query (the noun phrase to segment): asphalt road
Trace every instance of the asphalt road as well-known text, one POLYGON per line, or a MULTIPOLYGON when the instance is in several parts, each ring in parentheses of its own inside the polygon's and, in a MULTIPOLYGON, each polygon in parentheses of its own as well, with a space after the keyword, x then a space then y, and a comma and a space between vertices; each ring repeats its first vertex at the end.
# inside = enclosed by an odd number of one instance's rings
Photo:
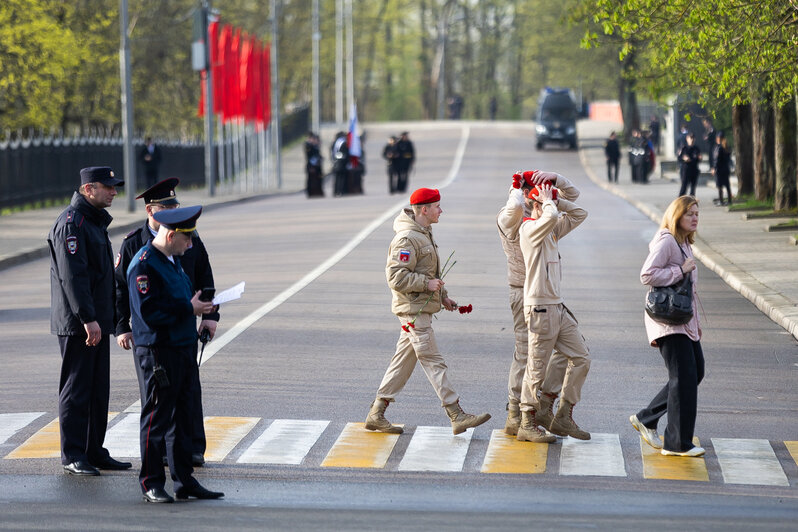
MULTIPOLYGON (((228 458, 196 472, 202 484, 227 492, 225 500, 153 507, 140 501, 134 472, 112 473, 91 480, 63 476, 58 459, 0 459, 0 528, 133 529, 163 528, 384 529, 475 529, 530 525, 551 528, 639 529, 652 526, 669 529, 793 529, 798 515, 798 469, 783 442, 797 439, 798 392, 794 386, 798 347, 790 336, 703 266, 698 269, 707 374, 700 388, 696 434, 711 452, 710 438, 762 438, 770 441, 790 484, 783 487, 725 483, 716 456, 706 455, 709 483, 644 479, 637 434, 628 423, 628 416, 643 407, 668 378, 658 352, 647 346, 642 319, 643 288, 637 277, 656 226, 627 203, 595 186, 586 176, 575 152, 553 149, 535 152, 531 124, 443 124, 409 126, 419 162, 409 187, 441 186, 443 215, 434 231, 443 259, 453 250, 457 264, 445 281, 451 297, 475 308, 471 315, 445 313, 433 324, 452 379, 467 412, 491 412, 493 419, 475 430, 460 473, 399 472, 398 464, 417 426, 446 426, 448 421, 422 371, 418 368, 387 416, 407 428, 384 468, 377 470, 321 468, 320 463, 347 422, 363 421, 394 347, 400 326, 390 312, 390 294, 384 278, 385 253, 392 236, 392 220, 404 198, 389 195, 380 155, 383 138, 394 129, 368 128, 366 196, 308 200, 300 194, 251 201, 205 213, 198 226, 211 257, 218 290, 246 280, 245 298, 223 308, 219 334, 236 330, 201 368, 205 416, 260 417, 257 428, 241 440, 228 458), (546 472, 538 475, 489 475, 478 473, 493 429, 504 427, 507 371, 513 347, 511 315, 507 303, 506 264, 495 227, 495 215, 505 201, 513 170, 533 168, 555 170, 571 178, 583 192, 578 202, 590 212, 585 224, 562 240, 564 298, 579 320, 591 350, 592 366, 574 417, 586 431, 619 435, 627 473, 625 477, 559 476, 559 456, 550 451, 546 472), (241 465, 235 461, 273 419, 331 420, 300 466, 241 465), (233 326, 254 313, 259 317, 248 328, 233 326)), ((58 348, 49 331, 49 262, 40 260, 0 272, 0 413, 37 411, 47 414, 0 446, 3 457, 57 415, 58 348)), ((113 345, 111 411, 123 411, 139 398, 131 355, 113 345)))

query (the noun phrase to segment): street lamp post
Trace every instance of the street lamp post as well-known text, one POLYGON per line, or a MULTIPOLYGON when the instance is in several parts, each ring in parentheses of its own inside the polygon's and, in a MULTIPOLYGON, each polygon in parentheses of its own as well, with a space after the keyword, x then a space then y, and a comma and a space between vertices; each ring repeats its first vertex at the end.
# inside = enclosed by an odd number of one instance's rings
POLYGON ((133 103, 131 83, 129 39, 128 32, 128 7, 127 0, 120 0, 120 60, 121 94, 123 149, 123 167, 127 205, 128 212, 134 212, 135 208, 136 184, 136 174, 135 160, 132 143, 133 139, 133 103))

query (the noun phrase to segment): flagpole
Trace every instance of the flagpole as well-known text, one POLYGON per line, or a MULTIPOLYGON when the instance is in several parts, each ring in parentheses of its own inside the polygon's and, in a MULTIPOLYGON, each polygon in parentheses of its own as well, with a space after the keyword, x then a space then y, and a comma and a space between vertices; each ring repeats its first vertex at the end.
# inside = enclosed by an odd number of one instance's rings
POLYGON ((312 88, 311 129, 315 134, 320 135, 320 84, 319 61, 319 50, 321 35, 319 31, 319 0, 313 0, 312 7, 312 88))
POLYGON ((336 54, 335 58, 336 64, 336 112, 335 117, 336 123, 336 127, 340 128, 343 124, 344 120, 343 99, 343 0, 336 0, 336 54))
POLYGON ((347 106, 351 109, 354 104, 354 99, 353 52, 353 35, 352 12, 352 0, 345 0, 346 32, 346 72, 347 94, 347 106))
POLYGON ((281 113, 280 92, 279 69, 279 11, 282 3, 277 0, 271 0, 270 10, 272 21, 272 52, 271 73, 272 101, 272 121, 275 156, 275 171, 277 179, 277 187, 282 189, 281 152, 281 113))

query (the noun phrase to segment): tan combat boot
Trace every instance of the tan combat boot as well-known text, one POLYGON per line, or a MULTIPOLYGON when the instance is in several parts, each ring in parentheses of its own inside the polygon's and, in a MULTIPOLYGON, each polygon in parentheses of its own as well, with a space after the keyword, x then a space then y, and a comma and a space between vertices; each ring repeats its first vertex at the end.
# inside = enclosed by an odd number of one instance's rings
POLYGON ((513 436, 517 435, 518 430, 521 420, 521 415, 519 403, 516 401, 510 401, 507 406, 507 417, 504 430, 506 434, 513 436))
POLYGON ((399 434, 403 433, 403 427, 392 425, 384 416, 387 407, 390 401, 382 398, 376 398, 372 404, 367 418, 365 424, 365 428, 368 430, 394 434, 399 434))
POLYGON ((490 414, 484 413, 485 414, 474 415, 468 414, 463 411, 458 402, 457 402, 444 407, 451 422, 453 433, 456 435, 464 432, 469 428, 478 426, 486 422, 491 418, 490 414))
POLYGON ((561 436, 570 436, 577 439, 584 440, 591 440, 591 434, 580 429, 573 419, 572 414, 574 405, 561 399, 559 408, 550 426, 549 430, 554 434, 561 436))
POLYGON ((538 443, 553 443, 556 441, 556 437, 540 430, 537 425, 535 411, 521 411, 521 423, 517 433, 516 439, 520 441, 526 441, 538 443))
POLYGON ((538 425, 548 430, 554 418, 553 405, 554 402, 557 397, 557 394, 552 394, 541 392, 539 400, 539 407, 536 413, 536 421, 538 425))

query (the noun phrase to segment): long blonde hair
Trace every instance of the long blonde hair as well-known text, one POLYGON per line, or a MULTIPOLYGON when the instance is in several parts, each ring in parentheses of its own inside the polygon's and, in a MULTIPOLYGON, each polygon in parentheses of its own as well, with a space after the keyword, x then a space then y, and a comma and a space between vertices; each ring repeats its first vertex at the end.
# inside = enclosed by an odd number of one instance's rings
POLYGON ((686 241, 693 245, 695 238, 695 231, 684 231, 679 224, 680 218, 694 205, 698 205, 698 201, 693 195, 684 195, 673 200, 664 213, 660 227, 669 231, 675 238, 680 245, 686 241))

